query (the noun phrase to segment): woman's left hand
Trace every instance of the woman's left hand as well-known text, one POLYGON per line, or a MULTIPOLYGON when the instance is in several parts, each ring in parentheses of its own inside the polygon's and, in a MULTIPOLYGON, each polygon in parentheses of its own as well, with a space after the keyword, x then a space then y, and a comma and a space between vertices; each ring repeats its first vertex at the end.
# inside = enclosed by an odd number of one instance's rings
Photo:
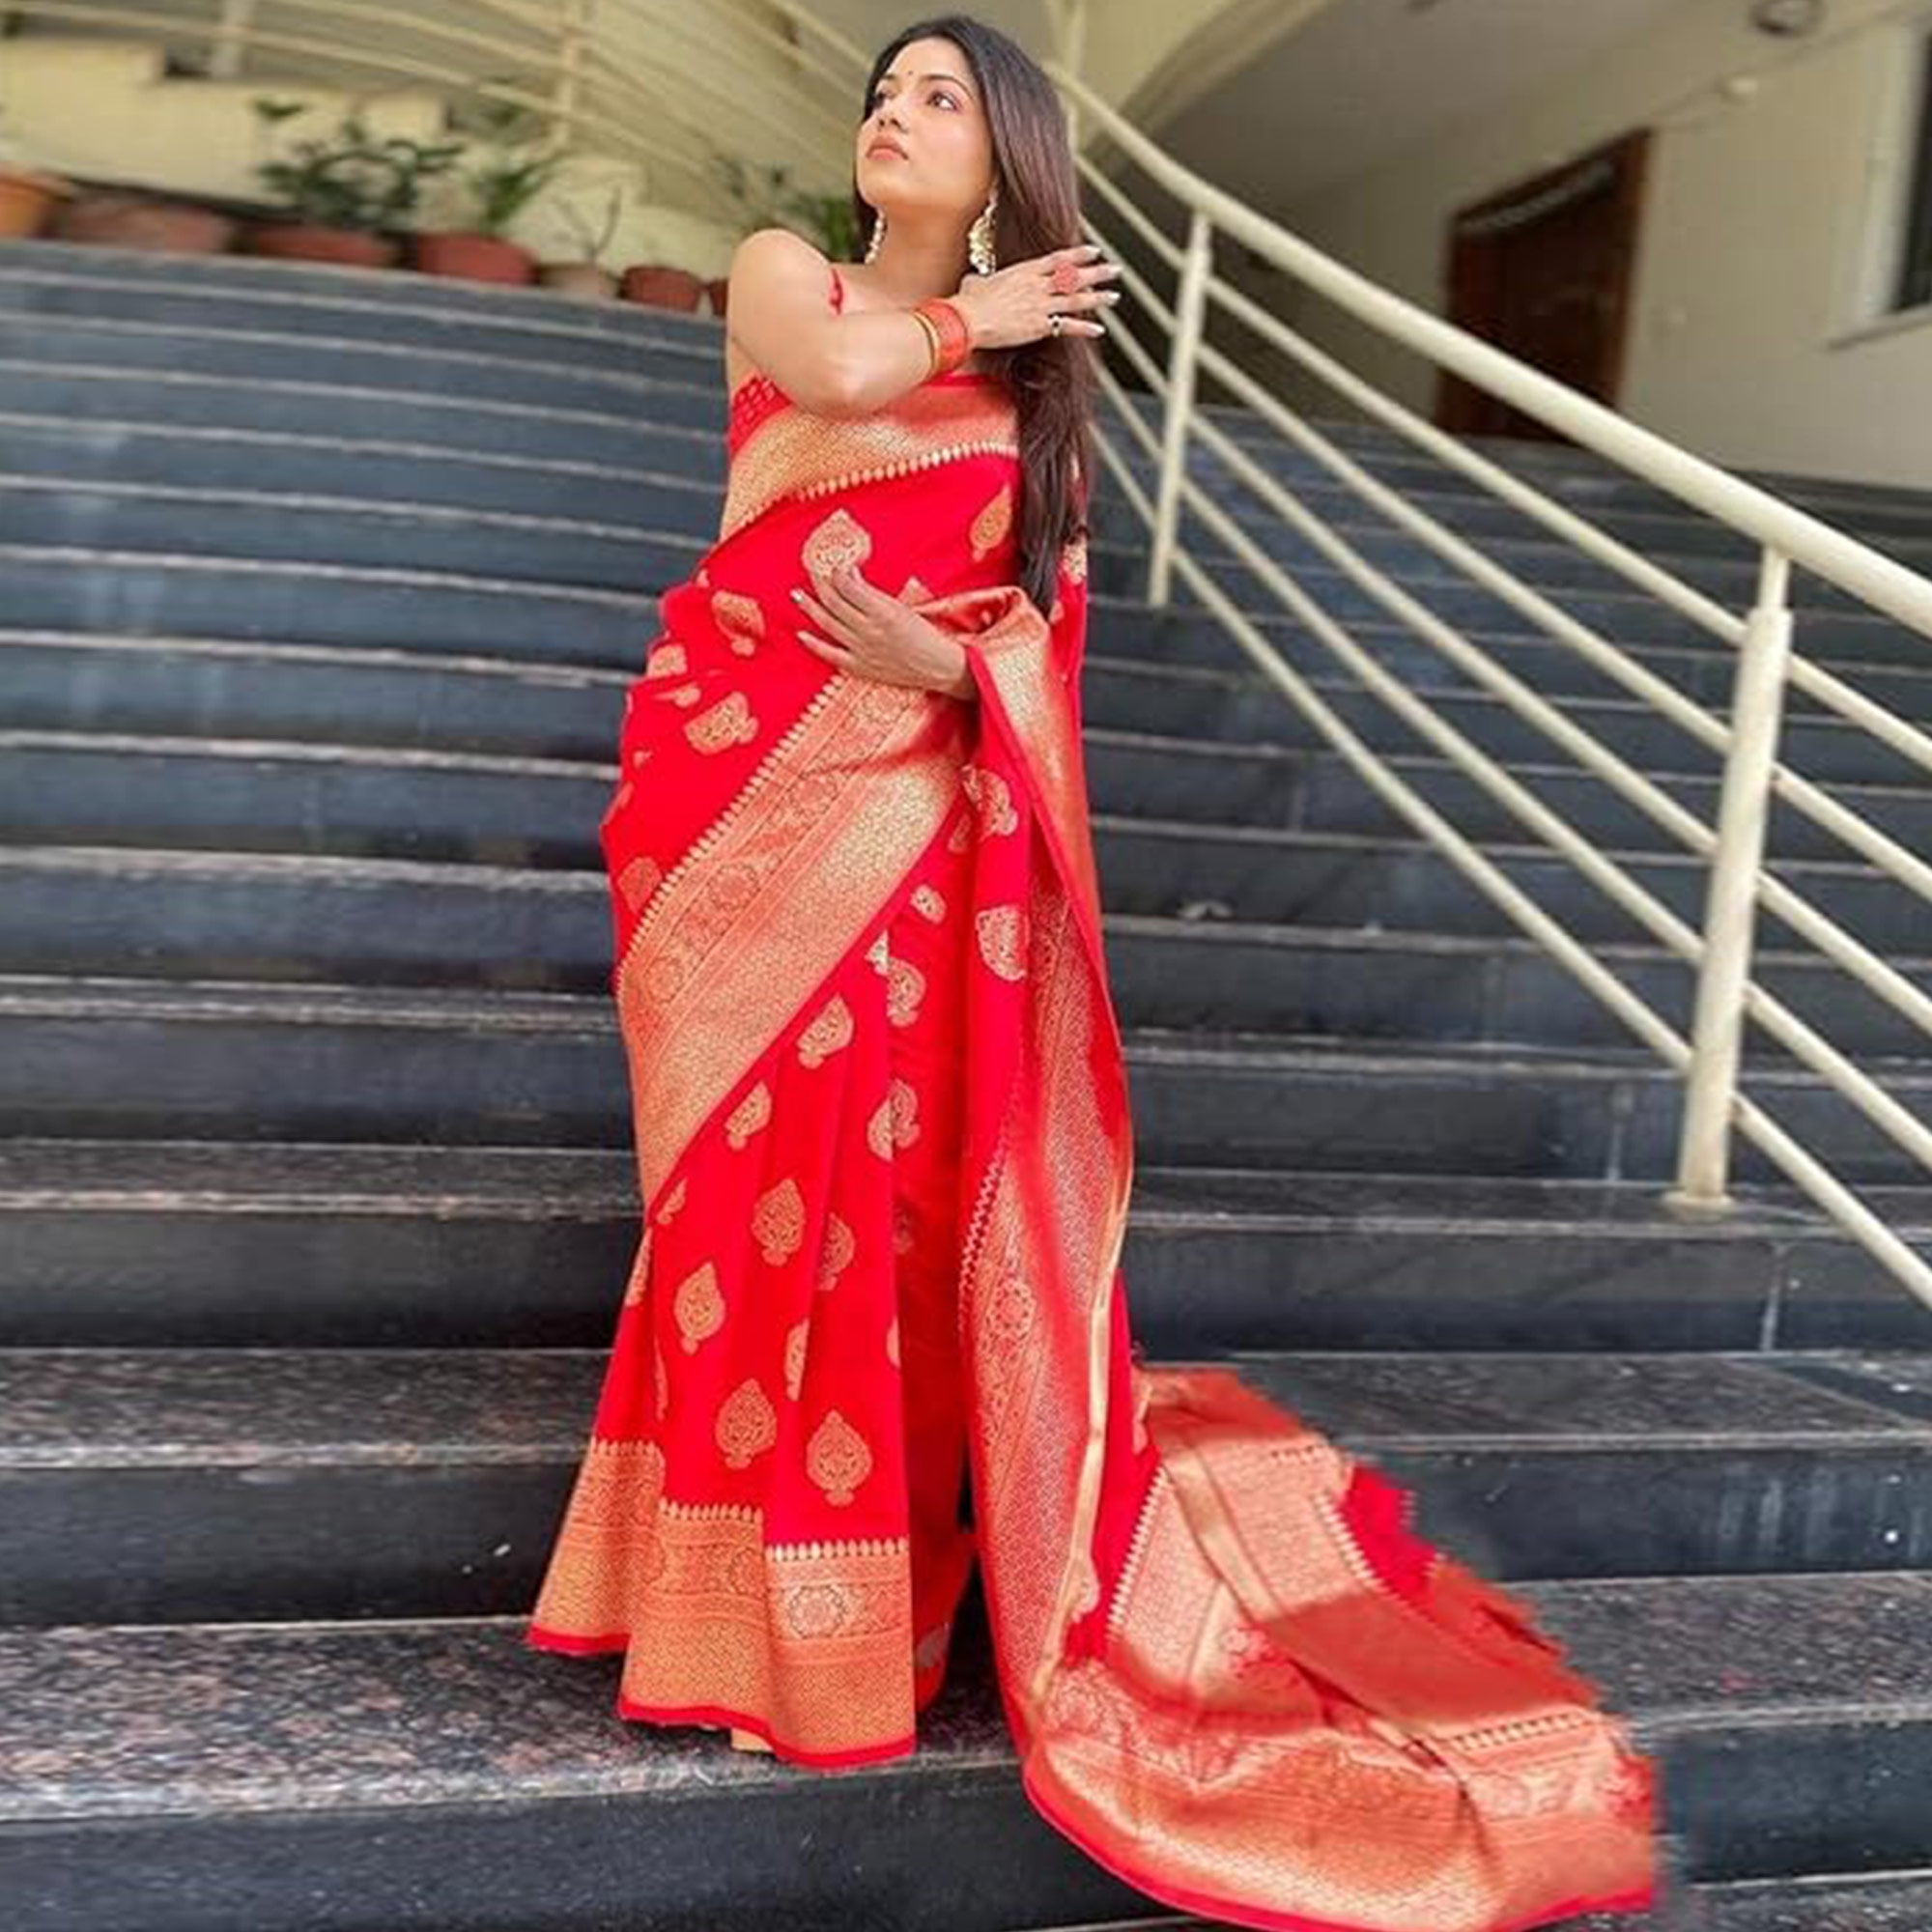
POLYGON ((801 642, 829 663, 853 675, 970 698, 977 691, 965 647, 895 597, 869 582, 856 565, 842 565, 831 573, 810 572, 817 596, 796 588, 791 594, 796 605, 829 636, 820 636, 801 628, 797 634, 801 642))

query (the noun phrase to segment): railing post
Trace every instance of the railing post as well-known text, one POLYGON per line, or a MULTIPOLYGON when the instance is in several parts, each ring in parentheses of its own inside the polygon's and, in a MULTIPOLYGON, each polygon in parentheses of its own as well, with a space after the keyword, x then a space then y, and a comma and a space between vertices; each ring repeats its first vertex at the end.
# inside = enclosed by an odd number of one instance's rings
MULTIPOLYGON (((1083 72, 1087 19, 1087 0, 1045 0, 1055 42, 1056 58, 1068 72, 1077 77, 1083 72)), ((1069 145, 1077 152, 1080 142, 1078 105, 1072 99, 1063 97, 1062 103, 1066 119, 1069 145)))
POLYGON ((1191 218, 1177 299, 1176 324, 1169 360, 1167 404, 1146 597, 1151 606, 1167 606, 1173 551, 1176 543, 1188 430, 1193 412, 1197 354, 1205 313, 1206 284, 1210 266, 1212 230, 1208 214, 1197 208, 1191 218))
POLYGON ((587 50, 596 31, 595 0, 564 0, 557 22, 557 68, 552 100, 553 115, 561 136, 558 146, 574 145, 587 50))
POLYGON ((1736 1091, 1764 845, 1792 636, 1788 556, 1767 546, 1762 554, 1756 598, 1740 647, 1731 710, 1731 740, 1723 776, 1703 929, 1703 954, 1697 985, 1675 1187, 1666 1196, 1667 1205, 1685 1211, 1714 1213, 1726 1210, 1731 1115, 1736 1091))
POLYGON ((235 79, 242 75, 249 33, 254 25, 255 0, 222 0, 209 62, 209 77, 215 79, 235 79))

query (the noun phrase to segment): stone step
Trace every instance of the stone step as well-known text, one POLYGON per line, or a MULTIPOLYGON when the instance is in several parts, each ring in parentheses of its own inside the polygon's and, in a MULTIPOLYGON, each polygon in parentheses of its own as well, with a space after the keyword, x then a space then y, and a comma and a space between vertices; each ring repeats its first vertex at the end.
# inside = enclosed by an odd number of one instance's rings
MULTIPOLYGON (((1164 665, 1094 652, 1082 670, 1082 720, 1090 726, 1310 748, 1326 745, 1321 729, 1262 675, 1245 668, 1164 665)), ((1571 724, 1639 769, 1717 775, 1720 753, 1644 702, 1628 696, 1575 696, 1562 707, 1571 724)), ((1897 785, 1918 778, 1919 766, 1861 727, 1815 711, 1794 713, 1781 733, 1780 755, 1786 764, 1818 781, 1897 785)), ((1553 763, 1565 754, 1556 741, 1493 696, 1449 676, 1434 684, 1415 680, 1408 688, 1445 725, 1498 760, 1553 763)), ((1336 668, 1297 651, 1318 695, 1349 727, 1388 750, 1413 751, 1424 744, 1386 703, 1336 668)), ((585 613, 571 610, 568 629, 551 635, 554 662, 608 668, 613 676, 643 670, 649 646, 665 634, 660 621, 631 634, 629 667, 611 661, 613 607, 585 613)), ((72 724, 73 696, 58 691, 24 697, 8 722, 72 724)), ((526 586, 508 593, 519 610, 542 604, 554 585, 526 586)), ((275 578, 274 596, 295 593, 280 562, 263 565, 275 578)), ((36 629, 23 612, 14 634, 22 648, 34 648, 20 632, 36 629)), ((409 646, 434 653, 440 645, 412 635, 409 646)), ((209 560, 218 576, 236 559, 209 560)), ((519 654, 533 670, 546 660, 530 660, 526 649, 519 654)), ((461 652, 467 660, 480 654, 473 641, 461 652)), ((447 588, 451 581, 436 571, 429 578, 447 588)), ((161 566, 169 571, 186 563, 179 557, 161 566)), ((462 578, 463 585, 481 586, 482 579, 462 578)), ((632 594, 605 589, 606 598, 632 594)))
MULTIPOLYGON (((111 638, 16 628, 0 634, 6 675, 0 712, 12 726, 63 733, 139 734, 159 757, 180 753, 158 741, 241 739, 301 743, 303 757, 327 759, 339 747, 406 749, 421 786, 459 787, 480 812, 497 766, 467 754, 496 754, 519 760, 520 810, 543 790, 584 782, 581 767, 611 768, 629 671, 440 653, 194 638, 111 638), (561 774, 532 768, 527 760, 564 760, 581 769, 561 774)), ((1084 734, 1090 796, 1096 813, 1137 811, 1161 817, 1376 836, 1413 832, 1335 753, 1253 741, 1210 742, 1171 732, 1125 730, 1094 723, 1090 710, 1084 734)), ((1513 758, 1511 771, 1596 843, 1628 850, 1670 849, 1665 833, 1574 766, 1513 758)), ((1390 767, 1477 840, 1520 840, 1521 824, 1487 792, 1440 758, 1394 753, 1390 767)), ((1834 785, 1833 796, 1911 849, 1932 842, 1932 802, 1922 785, 1834 785)), ((1781 802, 1774 808, 1771 850, 1790 858, 1843 859, 1844 845, 1781 802)), ((1082 702, 1114 710, 1118 689, 1139 703, 1150 696, 1140 668, 1098 655, 1087 667, 1082 702)), ((1664 791, 1707 824, 1715 821, 1718 789, 1714 776, 1662 770, 1651 774, 1664 791)), ((210 755, 250 756, 246 748, 211 746, 210 755)))
MULTIPOLYGON (((6 1794, 4 1869, 16 1932, 253 1932, 308 1918, 353 1869, 360 1923, 401 1925, 432 1895, 439 1927, 472 1932, 512 1924, 586 1932, 635 1918, 639 1872, 696 1926, 782 1921, 788 1932, 848 1932, 859 1922, 931 1932, 1003 1932, 1017 1925, 1090 1925, 1150 1914, 1148 1897, 1110 1876, 1037 1815, 1021 1790, 994 1681, 977 1583, 958 1624, 947 1685, 923 1718, 917 1750, 854 1776, 810 1776, 693 1727, 629 1723, 612 1714, 618 1662, 536 1652, 522 1642, 523 1609, 499 1617, 40 1630, 0 1634, 7 1755, 36 1768, 6 1794), (935 1899, 932 1874, 964 1866, 975 1882, 935 1899), (798 1857, 806 1838, 845 1849, 836 1860, 798 1857), (569 1896, 559 1897, 560 1845, 569 1846, 569 1896)), ((1871 1899, 1932 1861, 1932 1833, 1921 1799, 1932 1730, 1921 1653, 1932 1584, 1920 1574, 1604 1579, 1518 1585, 1533 1614, 1660 1762, 1663 1818, 1702 1885, 1799 1872, 1846 1880, 1845 1896, 1871 1899)), ((1914 1919, 1804 1920, 1765 1911, 1721 1932, 1907 1932, 1914 1919)))
MULTIPOLYGON (((476 1146, 626 1147, 631 1133, 624 1062, 609 996, 259 982, 183 983, 130 979, 70 980, 14 975, 0 980, 0 1116, 15 1133, 55 1136, 379 1142, 476 1146)), ((1663 1181, 1674 1172, 1682 1099, 1676 1079, 1635 1048, 1558 1053, 1441 1041, 1299 1038, 1224 1029, 1177 1031, 1128 1022, 1122 1034, 1139 1158, 1151 1164, 1280 1167, 1359 1173, 1663 1181)), ((1923 1172, 1817 1080, 1775 1063, 1747 1067, 1747 1091, 1836 1170, 1865 1184, 1922 1184, 1923 1172)), ((1876 1061, 1866 1068, 1905 1105, 1924 1112, 1932 1097, 1932 1067, 1876 1061)), ((1770 1179, 1776 1171, 1743 1142, 1734 1160, 1741 1179, 1770 1179)))
MULTIPOLYGON (((602 515, 512 511, 371 497, 354 490, 319 496, 259 487, 215 489, 184 483, 84 482, 0 471, 0 542, 28 573, 43 553, 84 560, 90 573, 116 573, 146 559, 164 567, 262 567, 373 572, 407 570, 437 576, 590 586, 621 594, 649 597, 687 578, 715 541, 718 525, 714 499, 695 487, 610 494, 602 515), (219 554, 209 546, 211 522, 219 525, 219 554)), ((1527 546, 1495 552, 1560 595, 1561 608, 1619 641, 1703 647, 1709 635, 1688 617, 1604 576, 1599 567, 1556 546, 1527 546)), ((1844 640, 1864 657, 1906 656, 1920 639, 1825 584, 1796 591, 1799 649, 1832 651, 1844 640)), ((1524 621, 1503 599, 1449 569, 1390 554, 1409 590, 1447 620, 1468 630, 1510 632, 1524 621)), ((1296 572, 1307 595, 1339 621, 1389 623, 1389 611, 1337 567, 1323 562, 1296 572)), ((1089 578, 1097 592, 1141 599, 1147 584, 1143 540, 1092 545, 1089 578)), ((1202 566, 1231 600, 1245 610, 1290 614, 1245 565, 1195 544, 1202 566)), ((1712 596, 1747 602, 1755 579, 1752 565, 1692 558, 1685 572, 1712 596)), ((41 604, 14 614, 13 622, 59 623, 44 590, 41 604)), ((1192 584, 1177 580, 1173 602, 1186 611, 1203 608, 1192 584)))
POLYGON ((192 319, 164 324, 94 312, 61 322, 57 355, 49 355, 45 324, 33 315, 0 311, 0 358, 17 362, 107 368, 157 382, 195 377, 237 384, 303 383, 355 387, 370 392, 528 408, 654 414, 660 421, 723 430, 724 404, 721 344, 680 355, 662 348, 571 354, 537 356, 514 343, 479 346, 473 334, 446 345, 423 337, 388 339, 283 327, 267 330, 209 328, 192 319))
MULTIPOLYGON (((388 388, 354 380, 326 382, 298 378, 237 384, 216 372, 162 371, 72 360, 31 352, 12 356, 0 352, 0 412, 15 423, 52 417, 92 438, 179 433, 206 446, 224 441, 276 445, 297 438, 358 449, 367 457, 420 459, 447 478, 449 458, 489 469, 536 465, 568 474, 591 469, 671 475, 722 489, 727 470, 722 368, 678 385, 679 409, 657 413, 577 404, 513 402, 388 388)), ((617 367, 676 369, 667 358, 624 358, 617 367)))
POLYGON ((474 351, 552 364, 581 360, 602 365, 647 357, 677 357, 706 375, 722 369, 722 323, 715 316, 626 302, 577 302, 538 286, 484 285, 456 278, 394 273, 376 281, 357 272, 238 254, 199 259, 191 267, 141 250, 28 243, 0 260, 0 313, 18 320, 60 318, 63 327, 45 329, 46 340, 57 344, 68 324, 112 322, 211 333, 348 340, 375 349, 406 342, 432 351, 474 351))
MULTIPOLYGON (((0 847, 0 952, 16 972, 65 975, 130 972, 174 979, 256 979, 587 992, 607 987, 611 964, 609 889, 601 873, 281 854, 75 847, 0 847)), ((1620 1045, 1629 1037, 1612 1013, 1531 939, 1106 911, 1102 921, 1114 1004, 1124 1024, 1236 1028, 1359 1037, 1516 1042, 1554 1047, 1620 1045)), ((1848 1052, 1914 1057, 1926 1051, 1916 1024, 1811 952, 1763 948, 1754 959, 1757 981, 1848 1052)), ((1688 1026, 1690 968, 1657 946, 1607 942, 1595 954, 1673 1026, 1688 1026)), ((1932 964, 1918 949, 1898 951, 1887 963, 1924 985, 1932 964)))
MULTIPOLYGON (((563 303, 541 290, 489 290, 438 278, 387 278, 380 292, 327 268, 230 259, 195 265, 191 274, 134 250, 78 250, 25 243, 13 249, 0 280, 0 310, 23 317, 99 319, 105 311, 124 324, 183 327, 204 334, 232 333, 351 341, 377 348, 411 342, 436 351, 473 350, 543 363, 665 358, 715 379, 722 368, 721 326, 715 318, 622 304, 563 303)), ((1588 452, 1526 439, 1469 438, 1467 442, 1518 470, 1580 491, 1624 488, 1683 516, 1683 507, 1588 452)), ((1927 493, 1770 472, 1740 472, 1796 500, 1814 499, 1822 510, 1887 512, 1932 526, 1927 493)), ((1319 425, 1333 440, 1384 474, 1399 467, 1463 488, 1471 487, 1455 472, 1380 426, 1338 421, 1319 425)), ((1248 412, 1210 406, 1208 412, 1246 442, 1311 467, 1248 412)))
MULTIPOLYGON (((206 549, 204 521, 181 515, 185 549, 107 549, 95 532, 80 544, 0 542, 0 572, 9 583, 9 626, 134 638, 195 637, 502 656, 641 668, 648 646, 662 633, 661 591, 695 569, 709 539, 659 530, 649 544, 661 565, 643 590, 506 573, 493 567, 510 554, 527 565, 537 554, 526 545, 473 543, 467 554, 482 570, 432 569, 406 516, 375 506, 349 515, 366 549, 384 547, 403 560, 386 565, 327 555, 317 561, 275 554, 298 520, 264 513, 249 523, 267 554, 219 554, 206 549)), ((1885 619, 1821 611, 1804 617, 1804 649, 1818 660, 1924 667, 1924 640, 1885 619)), ((1624 644, 1708 653, 1721 650, 1706 634, 1647 598, 1577 593, 1564 607, 1624 644)), ((1472 635, 1521 635, 1522 620, 1508 607, 1446 582, 1430 585, 1431 601, 1472 635)), ((1174 606, 1159 617, 1162 656, 1175 624, 1201 633, 1185 653, 1216 669, 1246 664, 1198 604, 1177 594, 1174 606)), ((1123 605, 1142 596, 1145 571, 1135 553, 1098 548, 1090 579, 1094 594, 1123 605)), ((601 538, 593 532, 578 540, 635 579, 634 537, 601 538)), ((1337 614, 1386 635, 1389 613, 1350 592, 1337 614)), ((438 518, 435 541, 445 553, 463 544, 463 514, 438 518)), ((1268 627, 1298 635, 1287 612, 1264 602, 1251 607, 1268 627)), ((1089 629, 1096 651, 1103 638, 1097 614, 1089 629)))
MULTIPOLYGON (((0 730, 0 843, 160 847, 403 859, 596 871, 602 866, 595 829, 614 781, 614 769, 556 760, 523 760, 258 741, 178 740, 0 730)), ((1510 932, 1507 915, 1423 842, 1094 812, 1094 842, 1104 899, 1110 910, 1177 917, 1205 904, 1247 920, 1464 933, 1510 932)), ((1877 950, 1917 945, 1932 934, 1932 917, 1906 892, 1858 865, 1795 862, 1780 867, 1783 883, 1877 950)), ((1582 937, 1641 938, 1643 929, 1563 859, 1527 844, 1491 848, 1491 856, 1548 910, 1582 937)), ((1701 924, 1709 867, 1690 855, 1606 854, 1692 928, 1701 924)), ((1767 914, 1762 932, 1772 945, 1792 943, 1782 921, 1767 914)))
MULTIPOLYGON (((0 1519, 10 1558, 0 1588, 0 1625, 458 1615, 508 1611, 534 1599, 544 1552, 586 1441, 608 1357, 606 1349, 276 1348, 45 1348, 0 1351, 0 1519)), ((1922 1352, 1397 1353, 1191 1350, 1176 1362, 1216 1361, 1415 1492, 1414 1527, 1490 1575, 1510 1579, 1925 1568, 1932 1559, 1932 1358, 1922 1352)))
MULTIPOLYGON (((6 394, 7 365, 0 365, 0 416, 10 471, 38 485, 187 484, 206 489, 275 491, 527 514, 573 515, 599 522, 617 514, 684 527, 693 514, 678 507, 688 497, 714 529, 724 505, 724 467, 649 462, 641 440, 624 462, 537 452, 399 435, 394 425, 335 418, 313 389, 298 389, 313 410, 312 425, 283 415, 268 424, 233 409, 226 417, 186 421, 165 412, 150 416, 146 397, 114 385, 125 379, 55 363, 43 372, 53 382, 87 393, 91 407, 52 409, 28 390, 23 358, 10 364, 21 393, 6 394), (115 398, 127 413, 106 412, 115 398)), ((1685 512, 1673 517, 1627 512, 1605 523, 1651 554, 1750 557, 1748 539, 1685 512)), ((1493 497, 1417 491, 1409 500, 1475 540, 1534 536, 1538 527, 1493 497)), ((1338 486, 1296 491, 1304 505, 1349 532, 1381 534, 1387 527, 1355 492, 1338 486)), ((1094 530, 1105 540, 1131 546, 1146 540, 1137 511, 1103 487, 1095 501, 1094 530)), ((660 443, 675 433, 694 445, 702 431, 660 429, 660 443)))
MULTIPOLYGON (((56 413, 43 406, 4 410, 7 480, 25 496, 10 531, 17 540, 50 542, 130 541, 171 506, 230 505, 244 519, 253 505, 299 498, 303 513, 384 509, 420 530, 426 553, 440 523, 457 515, 526 547, 582 529, 678 531, 708 543, 720 527, 725 476, 714 464, 694 471, 688 449, 637 450, 627 462, 412 440, 385 422, 364 436, 325 415, 312 431, 261 425, 252 418, 232 426, 56 413)), ((1436 498, 1415 498, 1530 583, 1555 591, 1583 587, 1627 594, 1628 580, 1492 499, 1436 498)), ((1736 604, 1754 582, 1754 549, 1725 526, 1684 516, 1626 517, 1620 531, 1649 559, 1736 604)), ((1457 582, 1458 571, 1419 540, 1392 527, 1347 490, 1303 493, 1303 501, 1374 563, 1408 581, 1457 582)), ((1220 493, 1265 553, 1295 571, 1333 569, 1313 542, 1239 494, 1232 481, 1220 493)), ((1130 503, 1102 493, 1094 515, 1096 542, 1132 558, 1145 552, 1145 528, 1130 503)), ((1932 542, 1893 538, 1886 552, 1912 569, 1932 564, 1932 542)), ((1199 556, 1229 556, 1217 534, 1196 526, 1188 538, 1199 556)), ((1835 601, 1800 583, 1797 594, 1806 607, 1835 601)), ((1868 611, 1859 600, 1836 600, 1846 613, 1868 611)), ((1272 608, 1258 586, 1243 601, 1272 608)))
MULTIPOLYGON (((0 1347, 599 1347, 608 1344, 613 1291, 627 1276, 639 1235, 635 1167, 628 1148, 46 1140, 0 1140, 0 1347)), ((1730 1217, 1689 1221, 1666 1210, 1661 1182, 1539 1180, 1476 1173, 1336 1173, 1273 1166, 1178 1166, 1138 1160, 1122 1264, 1136 1335, 1157 1352, 1268 1347, 1294 1350, 1720 1350, 1932 1347, 1932 1314, 1788 1189, 1741 1188, 1730 1217)), ((1910 1239, 1932 1242, 1932 1191, 1873 1189, 1876 1206, 1910 1239)))

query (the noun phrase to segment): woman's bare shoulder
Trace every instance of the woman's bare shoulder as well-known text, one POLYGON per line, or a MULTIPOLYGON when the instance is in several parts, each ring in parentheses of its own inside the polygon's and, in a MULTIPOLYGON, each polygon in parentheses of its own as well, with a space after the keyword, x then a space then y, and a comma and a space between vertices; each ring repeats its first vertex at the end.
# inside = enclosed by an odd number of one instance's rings
POLYGON ((809 338, 810 317, 831 314, 831 265, 822 251, 801 235, 781 227, 766 227, 742 238, 734 251, 728 274, 725 309, 725 355, 727 386, 733 391, 753 369, 776 375, 785 386, 786 365, 796 368, 801 341, 809 338))

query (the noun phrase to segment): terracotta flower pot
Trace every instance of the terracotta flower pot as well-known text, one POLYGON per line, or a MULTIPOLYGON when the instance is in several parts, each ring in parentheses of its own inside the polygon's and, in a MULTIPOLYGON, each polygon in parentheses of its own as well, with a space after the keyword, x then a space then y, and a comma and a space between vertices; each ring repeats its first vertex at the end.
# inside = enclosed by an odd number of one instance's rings
POLYGON ((726 314, 726 297, 729 277, 718 277, 707 281, 704 285, 709 297, 713 313, 722 319, 726 314))
POLYGON ((104 190, 77 195, 56 215, 50 232, 59 239, 86 243, 199 254, 222 253, 230 247, 239 225, 233 217, 188 203, 164 200, 136 193, 104 190))
POLYGON ((71 185, 60 178, 24 168, 0 165, 0 238, 30 239, 43 233, 58 201, 72 192, 71 185))
POLYGON ((400 244, 394 238, 358 231, 296 222, 264 224, 249 231, 248 247, 254 254, 290 259, 315 260, 344 266, 385 268, 395 263, 401 254, 400 244))
POLYGON ((662 265, 642 264, 624 270, 620 286, 621 298, 630 302, 690 312, 696 312, 704 284, 688 270, 662 265))
POLYGON ((591 262, 558 262, 541 265, 537 271, 539 282, 555 293, 567 298, 584 300, 601 300, 614 298, 619 282, 615 274, 591 262))
POLYGON ((505 284, 526 284, 535 280, 536 261, 528 251, 500 238, 470 232, 425 231, 412 237, 412 263, 419 271, 430 274, 505 284))

